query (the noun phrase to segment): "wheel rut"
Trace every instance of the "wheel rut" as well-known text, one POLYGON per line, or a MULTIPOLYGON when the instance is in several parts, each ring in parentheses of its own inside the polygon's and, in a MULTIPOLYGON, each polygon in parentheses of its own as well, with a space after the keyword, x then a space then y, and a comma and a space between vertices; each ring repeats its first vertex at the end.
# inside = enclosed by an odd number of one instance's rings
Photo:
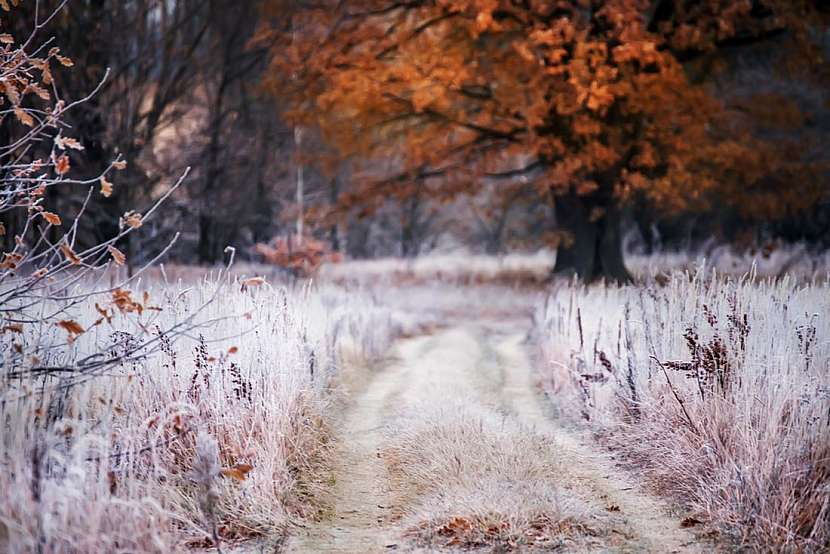
POLYGON ((520 327, 491 326, 478 322, 444 329, 431 336, 402 339, 394 349, 391 361, 353 380, 365 383, 347 404, 338 429, 332 469, 331 514, 323 520, 298 531, 284 544, 284 552, 378 553, 387 552, 434 551, 438 548, 416 548, 403 537, 399 521, 401 513, 417 511, 415 506, 400 505, 401 497, 382 457, 390 437, 389 422, 395 420, 418 421, 420 405, 441 398, 457 403, 473 397, 497 413, 552 439, 562 474, 556 476, 564 495, 576 497, 591 510, 584 515, 606 531, 575 549, 579 551, 610 552, 702 552, 693 535, 680 527, 680 518, 672 514, 667 504, 642 491, 642 487, 614 465, 607 455, 580 435, 564 428, 549 416, 539 393, 523 339, 525 330, 520 327))

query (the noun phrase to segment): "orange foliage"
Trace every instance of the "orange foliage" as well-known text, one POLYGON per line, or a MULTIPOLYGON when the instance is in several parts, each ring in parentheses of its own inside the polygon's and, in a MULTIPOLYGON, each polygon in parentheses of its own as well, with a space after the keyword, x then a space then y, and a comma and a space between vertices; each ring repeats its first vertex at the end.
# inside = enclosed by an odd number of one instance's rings
MULTIPOLYGON (((726 191, 736 198, 764 182, 793 190, 792 182, 816 172, 777 147, 753 137, 704 86, 689 79, 686 62, 732 42, 750 41, 808 21, 810 2, 729 0, 591 0, 515 2, 510 0, 360 1, 322 0, 302 8, 280 0, 270 1, 265 14, 282 21, 282 27, 264 26, 257 39, 274 44, 268 87, 285 103, 291 121, 320 129, 322 136, 344 155, 362 159, 371 177, 351 200, 389 197, 407 183, 438 182, 443 193, 474 191, 482 180, 524 176, 526 185, 546 194, 576 194, 606 207, 640 193, 667 209, 684 209, 703 202, 710 191, 726 191), (378 166, 393 169, 380 176, 378 166)), ((746 205, 769 211, 768 199, 746 205)), ((803 203, 814 200, 807 196, 790 200, 803 203)))
POLYGON ((339 263, 342 259, 342 255, 338 252, 332 252, 328 244, 322 241, 306 236, 300 244, 282 237, 277 237, 269 244, 258 243, 255 250, 264 257, 265 262, 287 269, 304 276, 308 276, 316 272, 323 263, 339 263))

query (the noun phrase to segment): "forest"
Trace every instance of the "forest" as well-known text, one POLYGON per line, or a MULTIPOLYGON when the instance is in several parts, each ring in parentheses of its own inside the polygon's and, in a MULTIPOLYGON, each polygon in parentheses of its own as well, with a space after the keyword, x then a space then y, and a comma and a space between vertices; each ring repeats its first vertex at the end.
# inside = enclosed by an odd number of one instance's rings
MULTIPOLYGON (((565 246, 558 270, 625 279, 620 241, 630 236, 641 251, 699 249, 730 243, 742 251, 779 243, 805 243, 811 250, 827 248, 830 231, 826 185, 827 82, 825 12, 807 2, 578 2, 499 10, 499 2, 414 3, 391 11, 385 2, 323 5, 273 1, 135 1, 113 3, 100 0, 62 7, 31 39, 57 45, 75 67, 51 61, 62 99, 79 103, 62 118, 84 150, 71 152, 68 178, 77 181, 102 173, 117 156, 127 162, 110 194, 92 196, 78 238, 87 245, 110 237, 121 214, 155 202, 189 166, 190 176, 161 208, 159 219, 120 243, 131 264, 139 264, 164 249, 174 232, 182 233, 167 258, 190 264, 221 264, 225 245, 233 245, 244 259, 263 260, 255 245, 290 234, 301 211, 311 220, 304 232, 352 258, 398 255, 409 257, 448 245, 489 253, 565 246), (642 7, 648 18, 640 29, 632 19, 642 7)), ((4 33, 26 39, 59 3, 24 1, 3 17, 4 33)), ((46 198, 55 213, 75 214, 82 205, 87 189, 77 186, 46 198)), ((36 107, 48 101, 19 82, 20 99, 5 86, 7 106, 36 107)), ((3 117, 2 132, 5 144, 14 144, 26 130, 15 117, 3 117)), ((3 212, 7 241, 22 229, 22 216, 3 212)), ((34 159, 48 154, 50 145, 41 144, 28 150, 34 159)))
POLYGON ((830 544, 830 150, 830 5, 814 0, 0 0, 0 551, 7 552, 707 552, 826 552, 830 544))

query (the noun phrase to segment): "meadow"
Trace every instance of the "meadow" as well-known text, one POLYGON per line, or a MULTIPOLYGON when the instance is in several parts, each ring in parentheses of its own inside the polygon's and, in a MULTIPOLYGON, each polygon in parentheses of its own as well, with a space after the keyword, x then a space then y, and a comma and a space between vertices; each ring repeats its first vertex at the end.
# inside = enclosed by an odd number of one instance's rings
MULTIPOLYGON (((621 525, 637 536, 626 547, 654 551, 656 538, 633 516, 620 522, 579 489, 581 455, 594 458, 667 506, 652 510, 683 515, 666 521, 692 534, 694 544, 762 551, 822 552, 830 543, 830 325, 830 281, 814 273, 764 278, 751 269, 743 275, 722 275, 712 266, 651 271, 660 260, 645 260, 639 284, 624 286, 541 280, 551 264, 549 255, 365 262, 326 267, 313 280, 267 280, 254 275, 255 266, 237 268, 231 275, 167 267, 134 281, 127 305, 112 291, 86 298, 68 313, 88 331, 74 337, 59 325, 3 334, 4 349, 37 341, 53 345, 39 367, 65 367, 126 341, 142 342, 142 353, 117 360, 99 372, 30 372, 5 364, 1 392, 0 541, 9 552, 165 552, 264 545, 310 552, 323 542, 291 543, 308 526, 330 529, 345 496, 361 499, 363 494, 340 490, 363 459, 379 457, 370 477, 388 483, 390 511, 377 517, 392 544, 429 551, 463 548, 615 548, 610 538, 621 525), (371 409, 379 430, 361 459, 348 445, 370 435, 357 431, 371 409), (574 451, 565 446, 575 436, 586 441, 574 451), (372 386, 386 391, 373 401, 372 386)), ((611 507, 635 501, 622 495, 611 507)))

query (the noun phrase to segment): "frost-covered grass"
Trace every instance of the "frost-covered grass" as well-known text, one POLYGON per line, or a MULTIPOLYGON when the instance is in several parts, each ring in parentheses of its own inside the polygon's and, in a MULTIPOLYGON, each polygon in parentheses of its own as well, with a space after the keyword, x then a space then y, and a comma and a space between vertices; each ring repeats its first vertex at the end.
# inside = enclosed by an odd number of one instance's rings
MULTIPOLYGON (((384 352, 400 327, 383 307, 364 294, 331 287, 242 287, 239 281, 203 281, 165 285, 157 281, 143 288, 149 295, 143 313, 121 313, 93 328, 100 297, 73 308, 72 317, 88 331, 67 345, 64 329, 46 329, 56 346, 49 364, 71 365, 73 359, 98 351, 105 343, 141 333, 158 336, 157 348, 144 358, 99 375, 69 380, 66 375, 9 377, 17 368, 6 367, 0 385, 0 550, 12 552, 169 552, 211 543, 213 519, 221 541, 230 542, 254 536, 281 534, 295 520, 316 517, 319 475, 328 447, 330 381, 344 360, 358 361, 384 352), (197 437, 201 433, 218 442, 219 455, 215 465, 224 471, 205 489, 193 473, 197 437), (158 331, 195 314, 198 327, 174 342, 158 331), (209 488, 217 492, 212 515, 206 513, 205 495, 209 488)), ((20 342, 44 337, 20 336, 20 342)), ((141 290, 132 295, 142 300, 141 290)))
POLYGON ((561 473, 555 440, 475 404, 445 400, 441 408, 434 404, 417 406, 419 417, 404 421, 406 425, 392 428, 384 457, 399 494, 396 502, 417 507, 404 515, 403 523, 407 535, 422 545, 438 549, 450 547, 463 548, 500 547, 508 551, 529 545, 544 549, 555 549, 571 543, 586 531, 586 508, 573 498, 562 494, 557 476, 561 473))
POLYGON ((695 252, 661 252, 649 255, 630 254, 626 256, 626 264, 633 275, 641 280, 660 275, 664 276, 675 271, 687 271, 694 272, 702 267, 709 271, 716 270, 718 274, 739 277, 751 271, 759 278, 781 278, 785 276, 805 282, 827 279, 830 274, 830 250, 821 253, 811 252, 802 243, 793 245, 771 245, 764 249, 754 249, 738 251, 727 245, 722 245, 695 252))
POLYGON ((447 548, 491 548, 501 552, 525 548, 552 549, 574 544, 595 520, 589 516, 587 506, 561 489, 562 468, 554 435, 529 425, 513 409, 504 372, 515 356, 521 358, 518 342, 503 343, 496 334, 483 334, 480 328, 461 326, 398 345, 399 367, 390 370, 399 384, 405 382, 407 394, 397 396, 379 449, 389 475, 390 502, 398 508, 403 533, 428 551, 442 551, 447 548))
POLYGON ((408 285, 430 283, 439 283, 461 285, 492 283, 519 284, 537 284, 545 282, 552 268, 555 256, 553 252, 543 250, 533 253, 515 253, 502 256, 476 255, 462 253, 432 254, 412 259, 388 258, 354 261, 343 264, 334 264, 321 268, 320 278, 336 282, 358 282, 370 284, 408 285))
POLYGON ((749 278, 724 278, 702 270, 692 273, 677 272, 642 287, 581 286, 559 283, 536 317, 542 347, 545 387, 564 417, 586 420, 610 445, 621 450, 634 468, 645 473, 657 487, 691 507, 705 520, 739 545, 759 551, 828 551, 830 545, 830 283, 826 280, 804 286, 789 278, 772 281, 749 278))
MULTIPOLYGON (((468 254, 462 252, 429 254, 413 259, 389 258, 351 261, 343 264, 334 264, 322 267, 319 276, 322 280, 343 283, 406 285, 436 283, 459 285, 491 284, 545 286, 555 264, 556 251, 540 250, 535 252, 506 254, 501 256, 468 254)), ((630 253, 625 256, 626 264, 634 279, 641 282, 657 276, 664 276, 673 271, 695 271, 700 267, 738 277, 752 270, 756 276, 777 278, 788 275, 801 281, 823 280, 830 276, 830 252, 818 253, 808 251, 804 244, 784 245, 758 250, 736 250, 727 244, 690 252, 676 252, 668 251, 647 255, 630 253)))
MULTIPOLYGON (((4 360, 0 391, 0 552, 168 552, 209 545, 214 531, 225 544, 263 535, 283 535, 294 523, 320 517, 336 409, 331 387, 356 378, 343 368, 383 356, 396 337, 416 335, 476 318, 507 320, 533 311, 543 352, 546 387, 563 414, 587 419, 663 490, 676 496, 741 544, 760 548, 817 551, 830 547, 830 286, 811 265, 795 280, 714 279, 708 271, 666 274, 654 259, 638 261, 641 275, 657 275, 646 284, 632 287, 543 285, 554 260, 549 253, 498 258, 454 256, 348 263, 324 269, 310 284, 243 286, 241 279, 216 280, 189 268, 170 268, 133 287, 132 297, 146 307, 143 312, 112 310, 105 318, 94 304, 109 302, 107 295, 82 302, 66 315, 87 330, 70 343, 65 328, 42 326, 4 333, 3 348, 27 348, 27 340, 55 346, 35 366, 65 367, 114 343, 155 336, 156 342, 145 357, 79 379, 55 370, 46 377, 22 375, 4 360), (177 340, 163 330, 192 317, 197 325, 177 340), (544 305, 541 286, 555 287, 544 305), (221 473, 207 484, 202 474, 221 473)), ((548 443, 498 420, 471 434, 468 420, 491 421, 471 408, 454 410, 449 402, 432 412, 424 407, 420 423, 399 428, 390 443, 394 470, 416 483, 423 512, 407 514, 422 541, 429 532, 472 544, 491 531, 493 513, 514 514, 494 527, 495 541, 507 544, 542 525, 553 541, 570 536, 573 508, 562 504, 552 520, 533 507, 553 504, 554 486, 543 477, 556 469, 548 443), (464 519, 454 519, 449 500, 470 506, 464 519), (522 482, 499 513, 507 495, 498 482, 522 482), (451 475, 456 459, 469 461, 470 474, 451 475), (450 497, 438 490, 449 482, 454 488, 450 497), (521 452, 538 454, 512 463, 521 452)))

